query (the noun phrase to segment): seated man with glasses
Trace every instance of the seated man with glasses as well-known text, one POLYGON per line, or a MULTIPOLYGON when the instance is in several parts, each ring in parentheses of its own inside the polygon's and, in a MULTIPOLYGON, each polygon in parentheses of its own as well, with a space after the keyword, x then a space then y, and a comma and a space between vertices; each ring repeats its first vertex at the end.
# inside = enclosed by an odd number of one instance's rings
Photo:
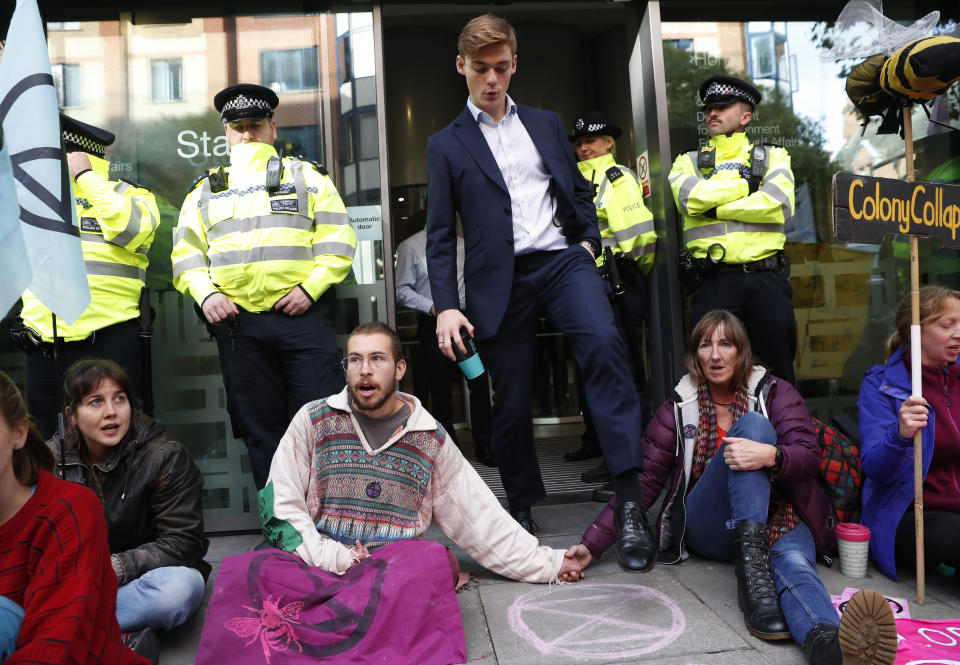
MULTIPOLYGON (((415 581, 417 599, 442 606, 441 598, 451 599, 460 570, 455 558, 438 543, 420 540, 432 521, 473 559, 496 573, 523 582, 578 581, 587 552, 580 544, 565 551, 539 546, 537 539, 514 521, 451 440, 444 428, 424 409, 417 398, 396 390, 406 368, 397 334, 387 325, 375 321, 356 328, 348 339, 343 363, 347 387, 337 394, 305 404, 294 417, 274 455, 266 487, 258 494, 263 535, 274 547, 294 554, 308 565, 344 577, 332 587, 361 586, 371 570, 384 570, 378 608, 392 607, 387 596, 415 581)), ((403 609, 403 621, 428 622, 437 609, 410 609, 411 595, 396 606, 403 609)), ((308 601, 300 615, 309 616, 308 601)))

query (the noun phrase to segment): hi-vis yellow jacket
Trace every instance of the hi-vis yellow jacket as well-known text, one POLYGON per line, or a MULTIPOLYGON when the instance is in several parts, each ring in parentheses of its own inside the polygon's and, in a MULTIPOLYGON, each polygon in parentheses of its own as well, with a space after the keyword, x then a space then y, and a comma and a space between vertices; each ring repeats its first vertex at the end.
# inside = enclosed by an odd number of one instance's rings
MULTIPOLYGON (((149 190, 126 181, 109 181, 109 162, 89 153, 92 170, 81 173, 74 182, 74 194, 86 271, 91 295, 91 304, 71 326, 57 318, 57 336, 67 341, 78 341, 105 327, 136 318, 139 314, 139 296, 144 283, 148 261, 147 253, 161 219, 154 196, 149 190)), ((21 315, 26 325, 38 331, 45 342, 53 342, 51 313, 29 290, 22 295, 24 306, 21 315)))
MULTIPOLYGON (((635 259, 643 274, 649 274, 655 260, 656 236, 652 215, 644 204, 642 189, 638 178, 631 170, 617 164, 611 153, 579 162, 578 167, 582 175, 596 187, 594 199, 603 246, 612 248, 614 253, 621 252, 635 259)), ((603 254, 597 260, 598 265, 603 265, 603 254)))
POLYGON ((196 184, 183 203, 178 224, 174 232, 172 256, 174 287, 199 302, 220 291, 246 311, 256 312, 269 311, 281 297, 299 284, 314 301, 331 286, 342 282, 352 267, 357 241, 342 201, 331 180, 311 163, 289 158, 283 158, 283 173, 279 187, 268 193, 265 182, 268 159, 277 154, 273 146, 261 143, 233 145, 226 191, 213 192, 209 176, 196 184))
POLYGON ((669 178, 675 201, 684 219, 684 242, 694 257, 704 258, 710 245, 718 243, 725 248, 724 262, 737 264, 752 262, 772 255, 783 248, 785 243, 784 223, 795 213, 794 179, 787 150, 768 145, 768 164, 759 189, 750 195, 748 181, 739 173, 740 166, 749 168, 752 145, 744 132, 712 137, 709 144, 716 149, 715 168, 702 171, 697 166, 697 151, 680 154, 674 162, 669 178))

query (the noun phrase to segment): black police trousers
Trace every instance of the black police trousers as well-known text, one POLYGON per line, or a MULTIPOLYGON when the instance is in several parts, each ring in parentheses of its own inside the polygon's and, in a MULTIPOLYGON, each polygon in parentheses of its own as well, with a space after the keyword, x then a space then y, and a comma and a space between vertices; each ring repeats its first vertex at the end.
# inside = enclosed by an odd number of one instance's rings
POLYGON ((344 375, 338 359, 336 336, 332 318, 332 297, 322 297, 302 316, 292 317, 277 311, 254 313, 241 309, 234 319, 211 328, 218 345, 227 398, 227 406, 236 435, 243 439, 248 451, 251 468, 258 491, 265 486, 273 455, 293 416, 305 403, 341 392, 344 385, 344 375))

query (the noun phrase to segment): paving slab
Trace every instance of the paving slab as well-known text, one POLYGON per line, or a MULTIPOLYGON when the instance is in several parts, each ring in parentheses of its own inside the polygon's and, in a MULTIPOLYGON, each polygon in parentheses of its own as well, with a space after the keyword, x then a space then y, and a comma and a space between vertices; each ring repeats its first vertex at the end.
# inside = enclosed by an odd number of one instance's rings
POLYGON ((457 593, 457 598, 460 609, 465 634, 467 662, 496 662, 494 648, 488 629, 482 601, 477 585, 472 583, 457 593))
POLYGON ((594 576, 588 581, 570 585, 534 586, 512 583, 479 587, 498 663, 502 665, 534 665, 563 662, 645 662, 651 658, 741 650, 748 646, 707 607, 668 574, 657 570, 642 576, 622 572, 594 576))
MULTIPOLYGON (((424 536, 450 546, 464 570, 476 576, 457 596, 465 631, 468 663, 496 665, 526 665, 582 663, 593 665, 642 663, 654 665, 803 665, 802 651, 792 641, 768 642, 749 636, 736 603, 736 582, 733 564, 717 562, 695 556, 681 565, 659 565, 646 575, 621 571, 611 550, 588 568, 585 582, 568 585, 530 585, 507 580, 483 568, 450 542, 435 526, 424 536)), ((843 577, 836 562, 831 569, 820 565, 819 572, 829 592, 838 595, 846 588, 874 588, 887 596, 907 599, 914 619, 947 619, 960 617, 960 580, 930 571, 927 577, 927 605, 916 604, 916 586, 911 570, 901 569, 901 581, 890 580, 871 567, 866 578, 843 577)), ((251 550, 263 540, 259 533, 212 537, 206 559, 213 567, 202 609, 190 621, 161 637, 161 661, 163 665, 192 665, 203 628, 203 618, 219 565, 225 556, 251 550)), ((537 507, 534 514, 540 526, 540 544, 563 549, 576 542, 603 506, 599 502, 537 507)))

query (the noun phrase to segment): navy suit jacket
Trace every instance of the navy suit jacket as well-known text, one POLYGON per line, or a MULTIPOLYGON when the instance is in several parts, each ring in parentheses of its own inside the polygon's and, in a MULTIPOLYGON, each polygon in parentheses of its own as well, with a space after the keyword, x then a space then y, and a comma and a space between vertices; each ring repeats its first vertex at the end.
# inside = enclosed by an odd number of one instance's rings
MULTIPOLYGON (((464 276, 466 295, 466 315, 475 327, 475 336, 480 339, 493 337, 500 325, 510 298, 514 266, 514 240, 511 198, 499 167, 470 109, 465 107, 455 121, 428 139, 427 156, 428 191, 427 232, 427 259, 431 291, 437 312, 459 307, 456 267, 456 213, 460 213, 465 245, 464 276)), ((519 117, 539 152, 551 177, 561 230, 571 245, 590 238, 601 246, 592 188, 580 173, 559 116, 554 112, 518 105, 519 117)))

